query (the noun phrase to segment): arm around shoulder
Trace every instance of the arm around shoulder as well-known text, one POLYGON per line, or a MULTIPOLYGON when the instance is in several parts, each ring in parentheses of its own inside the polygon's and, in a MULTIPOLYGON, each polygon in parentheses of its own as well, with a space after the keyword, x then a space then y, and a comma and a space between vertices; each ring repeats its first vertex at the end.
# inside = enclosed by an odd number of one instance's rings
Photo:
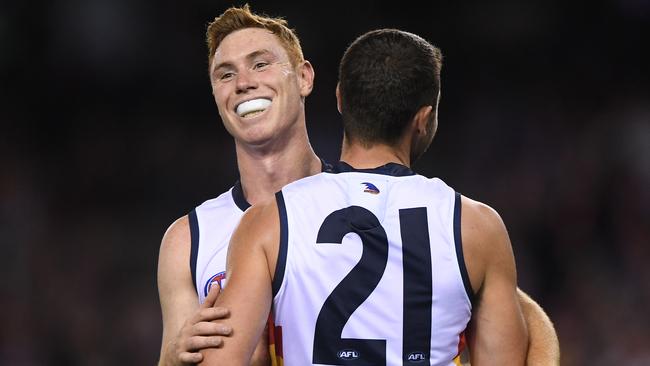
POLYGON ((472 365, 524 365, 528 342, 528 335, 517 293, 516 267, 510 241, 504 224, 497 212, 484 204, 462 197, 461 231, 466 263, 472 286, 477 295, 472 314, 469 336, 469 346, 472 365))

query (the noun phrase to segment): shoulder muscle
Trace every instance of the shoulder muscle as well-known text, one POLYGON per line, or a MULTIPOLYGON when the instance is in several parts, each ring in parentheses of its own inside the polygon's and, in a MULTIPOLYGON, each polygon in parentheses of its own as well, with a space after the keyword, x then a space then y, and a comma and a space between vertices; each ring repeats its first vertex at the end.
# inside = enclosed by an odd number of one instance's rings
POLYGON ((466 263, 473 289, 477 293, 482 286, 486 272, 493 266, 502 266, 514 269, 512 249, 506 228, 500 215, 490 206, 463 196, 461 200, 462 204, 461 232, 466 263))
POLYGON ((166 342, 180 329, 183 323, 198 306, 198 298, 192 282, 189 262, 191 241, 188 216, 184 216, 170 225, 163 237, 160 248, 157 274, 159 295, 163 318, 163 338, 166 342))

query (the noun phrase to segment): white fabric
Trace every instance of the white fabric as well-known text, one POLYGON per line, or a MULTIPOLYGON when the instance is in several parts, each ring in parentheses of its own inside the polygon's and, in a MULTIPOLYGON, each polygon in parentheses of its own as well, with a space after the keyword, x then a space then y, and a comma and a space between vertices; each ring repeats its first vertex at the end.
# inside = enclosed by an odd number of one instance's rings
POLYGON ((419 175, 395 176, 363 172, 346 172, 337 174, 323 173, 289 184, 282 190, 287 213, 288 237, 286 267, 281 285, 274 299, 275 323, 282 328, 284 365, 311 365, 316 320, 327 297, 360 260, 363 248, 359 236, 353 233, 345 235, 342 244, 316 244, 316 238, 320 227, 330 213, 354 205, 368 209, 376 216, 386 232, 389 244, 388 263, 379 283, 366 300, 354 311, 343 329, 342 338, 373 339, 386 339, 386 365, 402 365, 403 295, 402 244, 399 216, 399 209, 426 207, 431 252, 432 274, 432 311, 430 365, 453 365, 453 359, 458 353, 459 336, 466 327, 471 315, 471 304, 465 289, 458 263, 454 239, 454 216, 455 192, 438 178, 430 179, 419 175), (370 183, 380 191, 377 195, 366 191, 368 186, 363 183, 370 183))
POLYGON ((211 282, 218 281, 225 287, 225 282, 219 278, 225 276, 227 252, 231 236, 244 213, 233 200, 232 189, 215 198, 207 201, 195 208, 198 222, 199 234, 198 252, 196 264, 196 287, 200 303, 204 302, 211 282))

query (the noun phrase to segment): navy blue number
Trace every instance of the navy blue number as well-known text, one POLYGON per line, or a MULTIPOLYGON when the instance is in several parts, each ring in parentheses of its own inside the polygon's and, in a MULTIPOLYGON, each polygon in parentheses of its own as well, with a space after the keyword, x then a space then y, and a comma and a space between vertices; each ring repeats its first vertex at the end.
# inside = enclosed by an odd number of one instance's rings
MULTIPOLYGON (((356 233, 361 239, 363 247, 360 261, 338 285, 326 300, 317 318, 314 342, 313 363, 336 365, 386 365, 386 341, 377 339, 357 339, 341 338, 343 328, 354 311, 366 300, 376 287, 384 273, 388 258, 388 240, 384 229, 374 214, 366 209, 358 206, 351 206, 331 213, 324 221, 317 236, 317 244, 341 244, 344 236, 350 233, 356 233)), ((431 325, 432 272, 426 207, 399 210, 404 272, 403 359, 404 366, 429 360, 431 325)))
POLYGON ((432 319, 431 311, 432 299, 432 270, 430 241, 428 227, 427 211, 425 207, 419 207, 399 210, 402 245, 404 293, 403 300, 403 365, 419 364, 423 361, 429 361, 430 353, 431 325, 432 319))
POLYGON ((332 213, 326 217, 318 233, 317 243, 341 244, 344 236, 350 233, 355 233, 361 238, 363 245, 361 260, 337 286, 326 300, 317 318, 314 342, 313 363, 333 365, 386 365, 386 341, 341 338, 343 328, 351 315, 368 297, 374 290, 382 277, 388 260, 388 241, 385 231, 374 214, 367 209, 357 206, 351 206, 332 213))

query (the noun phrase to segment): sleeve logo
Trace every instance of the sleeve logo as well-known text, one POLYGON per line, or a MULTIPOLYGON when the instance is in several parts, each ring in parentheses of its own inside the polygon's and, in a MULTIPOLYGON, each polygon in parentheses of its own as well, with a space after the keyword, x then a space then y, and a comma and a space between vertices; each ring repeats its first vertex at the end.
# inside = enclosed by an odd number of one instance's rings
POLYGON ((207 296, 209 291, 214 284, 218 284, 220 288, 224 289, 223 288, 225 284, 225 280, 226 276, 226 272, 222 271, 212 276, 206 283, 204 287, 204 296, 207 296))

